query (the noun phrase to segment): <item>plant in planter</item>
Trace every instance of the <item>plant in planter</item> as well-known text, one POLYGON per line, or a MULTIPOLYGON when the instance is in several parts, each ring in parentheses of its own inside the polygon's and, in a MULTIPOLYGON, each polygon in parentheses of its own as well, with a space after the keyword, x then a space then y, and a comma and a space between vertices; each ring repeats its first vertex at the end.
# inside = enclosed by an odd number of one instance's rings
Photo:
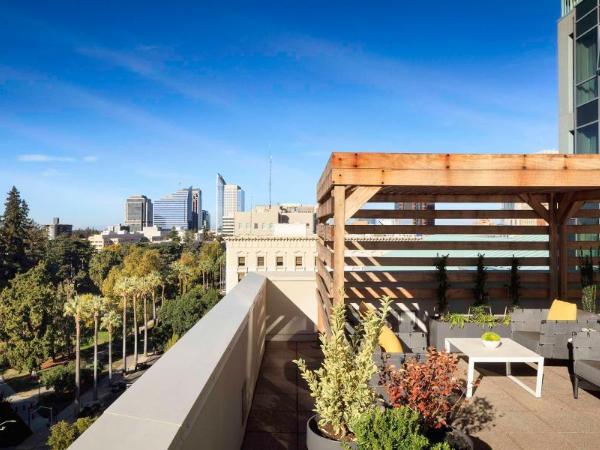
POLYGON ((580 269, 581 287, 584 288, 594 284, 594 274, 593 251, 591 247, 587 255, 583 249, 579 250, 578 264, 580 269))
POLYGON ((597 309, 596 301, 597 295, 597 289, 596 285, 589 285, 582 288, 582 309, 592 313, 596 313, 597 309))
POLYGON ((501 341, 501 336, 496 333, 487 331, 489 332, 482 333, 484 334, 480 337, 485 347, 490 348, 496 348, 500 345, 501 341))
POLYGON ((363 321, 355 337, 350 341, 345 333, 345 306, 342 302, 332 308, 330 335, 323 333, 320 338, 324 361, 318 370, 309 370, 303 358, 293 361, 298 365, 301 375, 306 381, 310 391, 310 395, 314 398, 319 430, 324 437, 339 441, 349 441, 353 439, 353 431, 351 425, 361 414, 369 411, 375 406, 376 395, 369 382, 378 369, 373 360, 373 356, 381 330, 390 307, 390 299, 384 297, 380 311, 370 310, 363 315, 363 321))
POLYGON ((397 408, 408 407, 419 413, 421 417, 421 424, 425 434, 433 443, 446 441, 454 448, 472 448, 472 443, 469 438, 458 430, 453 430, 450 426, 454 413, 458 408, 464 392, 464 383, 456 377, 456 373, 458 365, 458 357, 453 354, 438 351, 430 346, 427 361, 419 362, 413 359, 406 362, 399 368, 388 366, 383 367, 381 377, 383 385, 387 394, 390 406, 397 408))
POLYGON ((450 353, 438 351, 429 347, 427 360, 421 363, 414 360, 407 361, 400 368, 384 367, 382 378, 385 389, 389 397, 389 404, 394 407, 408 406, 421 414, 423 423, 426 430, 446 427, 449 418, 456 403, 454 399, 462 397, 463 383, 455 377, 458 365, 458 356, 450 353))
POLYGON ((437 290, 438 312, 439 314, 443 314, 447 312, 448 304, 447 293, 450 286, 448 279, 447 267, 447 263, 448 255, 445 255, 438 258, 435 265, 437 271, 436 276, 438 284, 437 290))
POLYGON ((519 264, 519 260, 513 255, 511 262, 510 279, 510 283, 508 287, 509 296, 512 302, 512 306, 516 308, 519 304, 520 298, 520 283, 519 264))
MULTIPOLYGON (((407 407, 397 408, 379 408, 360 415, 353 425, 358 450, 421 450, 430 448, 429 439, 423 435, 420 415, 415 411, 407 407)), ((451 450, 447 443, 440 443, 432 448, 441 450, 451 450)))
POLYGON ((477 306, 487 304, 488 300, 488 293, 486 289, 487 277, 487 270, 484 263, 484 254, 478 254, 476 274, 475 285, 473 290, 474 300, 474 306, 477 306))

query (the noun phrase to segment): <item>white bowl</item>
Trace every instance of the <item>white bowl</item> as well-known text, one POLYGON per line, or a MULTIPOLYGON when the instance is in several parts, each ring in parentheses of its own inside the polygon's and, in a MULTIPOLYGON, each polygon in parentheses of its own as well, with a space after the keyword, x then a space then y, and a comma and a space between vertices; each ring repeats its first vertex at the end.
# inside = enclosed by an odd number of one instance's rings
POLYGON ((498 347, 501 343, 501 341, 490 341, 482 340, 483 345, 487 348, 490 349, 494 349, 498 347))

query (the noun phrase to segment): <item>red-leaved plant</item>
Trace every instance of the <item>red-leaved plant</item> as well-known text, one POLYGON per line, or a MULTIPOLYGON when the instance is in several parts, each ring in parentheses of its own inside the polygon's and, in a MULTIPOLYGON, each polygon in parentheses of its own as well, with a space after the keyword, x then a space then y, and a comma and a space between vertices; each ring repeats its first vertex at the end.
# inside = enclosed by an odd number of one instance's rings
POLYGON ((386 365, 382 368, 381 381, 388 395, 390 406, 395 407, 407 406, 421 414, 423 420, 423 424, 426 429, 437 429, 447 426, 453 410, 458 404, 463 392, 463 382, 455 377, 459 358, 455 355, 438 351, 434 347, 429 347, 427 361, 419 362, 414 359, 407 360, 400 368, 386 365))

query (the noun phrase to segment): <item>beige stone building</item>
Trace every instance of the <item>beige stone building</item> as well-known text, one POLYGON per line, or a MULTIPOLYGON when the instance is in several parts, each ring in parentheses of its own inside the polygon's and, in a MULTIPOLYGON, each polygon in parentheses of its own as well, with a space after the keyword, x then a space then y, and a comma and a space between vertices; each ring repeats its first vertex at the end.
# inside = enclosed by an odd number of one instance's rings
POLYGON ((315 233, 316 220, 315 207, 311 205, 285 204, 270 206, 266 205, 256 206, 251 211, 236 212, 234 216, 234 236, 245 236, 249 235, 258 236, 282 236, 286 235, 305 236, 309 236, 315 233))
POLYGON ((316 234, 305 236, 236 236, 225 238, 226 246, 226 291, 233 289, 244 276, 250 272, 315 272, 316 268, 317 244, 316 234))

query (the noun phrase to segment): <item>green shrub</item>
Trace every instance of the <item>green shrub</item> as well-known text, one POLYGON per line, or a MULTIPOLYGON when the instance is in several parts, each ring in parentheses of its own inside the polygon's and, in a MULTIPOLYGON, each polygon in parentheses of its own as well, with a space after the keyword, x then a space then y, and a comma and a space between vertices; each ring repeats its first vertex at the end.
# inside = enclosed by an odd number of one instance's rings
MULTIPOLYGON (((43 385, 48 389, 53 389, 57 395, 69 395, 75 392, 75 363, 73 362, 67 363, 69 364, 56 366, 42 372, 40 378, 43 385)), ((93 380, 93 370, 83 366, 80 370, 80 374, 81 384, 90 384, 93 380)))
POLYGON ((596 304, 597 290, 596 285, 589 285, 582 288, 582 309, 592 313, 596 313, 596 304))
POLYGON ((501 336, 496 333, 492 332, 485 332, 481 337, 482 340, 487 341, 499 341, 501 340, 501 336))
POLYGON ((95 419, 88 417, 78 418, 75 423, 71 424, 63 420, 54 425, 50 429, 50 434, 47 443, 51 450, 65 450, 90 426, 94 423, 95 419))
POLYGON ((407 407, 378 409, 360 415, 353 425, 357 445, 359 450, 419 450, 428 448, 430 442, 422 433, 420 423, 420 414, 407 407))
POLYGON ((47 443, 51 450, 65 450, 73 443, 76 438, 76 430, 72 425, 67 422, 63 420, 54 425, 50 429, 50 434, 47 443))
POLYGON ((369 385, 369 381, 378 370, 373 360, 373 354, 378 343, 378 338, 390 307, 390 298, 384 298, 381 311, 370 310, 363 315, 363 321, 354 339, 350 340, 345 333, 346 318, 345 313, 346 308, 343 301, 332 307, 331 322, 331 334, 322 333, 320 338, 324 359, 320 368, 314 371, 307 368, 306 363, 303 359, 293 361, 298 365, 301 375, 308 385, 310 394, 315 400, 315 411, 319 417, 318 425, 323 434, 333 439, 344 441, 350 439, 352 432, 352 422, 360 415, 374 408, 376 398, 375 393, 369 385))
POLYGON ((165 352, 175 345, 175 343, 179 340, 179 336, 177 334, 173 334, 166 343, 164 349, 165 352))

